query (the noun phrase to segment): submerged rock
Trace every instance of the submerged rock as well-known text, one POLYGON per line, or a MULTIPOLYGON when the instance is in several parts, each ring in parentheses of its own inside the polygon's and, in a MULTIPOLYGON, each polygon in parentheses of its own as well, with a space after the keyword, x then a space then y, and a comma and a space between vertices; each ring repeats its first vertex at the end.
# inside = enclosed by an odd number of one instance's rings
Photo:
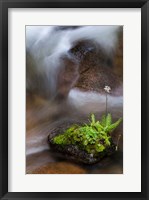
MULTIPOLYGON (((116 150, 116 146, 111 138, 111 145, 106 148, 101 152, 100 152, 97 154, 89 153, 84 150, 80 149, 78 145, 68 144, 70 145, 62 145, 56 144, 53 142, 53 138, 59 135, 64 133, 66 129, 67 129, 73 124, 77 122, 67 122, 62 124, 56 128, 52 130, 51 131, 50 135, 48 136, 48 140, 51 150, 56 152, 58 153, 57 155, 66 159, 72 160, 72 161, 76 162, 80 162, 86 164, 93 164, 98 162, 103 158, 112 155, 116 150)), ((81 123, 80 122, 76 123, 81 125, 81 123)))

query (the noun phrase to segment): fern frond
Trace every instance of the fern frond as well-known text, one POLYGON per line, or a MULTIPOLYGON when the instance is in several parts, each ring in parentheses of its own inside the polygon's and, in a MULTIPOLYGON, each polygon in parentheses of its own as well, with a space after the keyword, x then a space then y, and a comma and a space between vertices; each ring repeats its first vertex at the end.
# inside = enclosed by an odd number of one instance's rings
POLYGON ((112 118, 110 113, 108 113, 108 115, 106 117, 106 126, 110 126, 112 122, 112 118))
POLYGON ((100 123, 98 120, 94 125, 99 132, 103 130, 104 128, 100 123))
POLYGON ((121 117, 120 119, 119 119, 114 123, 109 126, 108 125, 107 131, 110 132, 111 132, 121 123, 122 119, 121 117))
POLYGON ((103 127, 106 126, 106 117, 107 116, 103 115, 101 121, 102 122, 100 122, 103 127))

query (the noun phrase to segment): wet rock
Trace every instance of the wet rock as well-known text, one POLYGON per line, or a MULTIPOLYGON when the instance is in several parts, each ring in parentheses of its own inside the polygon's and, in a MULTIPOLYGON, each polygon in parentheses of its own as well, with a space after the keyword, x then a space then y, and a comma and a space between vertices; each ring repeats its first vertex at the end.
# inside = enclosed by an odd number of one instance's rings
MULTIPOLYGON (((115 151, 116 147, 112 140, 111 139, 111 143, 110 147, 107 147, 104 151, 100 152, 97 154, 96 155, 87 153, 87 152, 79 148, 78 146, 74 145, 66 145, 64 146, 56 144, 53 143, 53 138, 58 135, 64 133, 65 130, 73 124, 76 124, 76 122, 74 122, 70 121, 72 122, 67 122, 62 124, 56 128, 52 130, 51 130, 50 134, 48 138, 48 141, 50 145, 51 150, 59 153, 57 155, 66 159, 71 160, 75 162, 78 162, 86 164, 93 164, 98 162, 103 158, 112 155, 115 151)), ((77 124, 81 124, 79 121, 77 124)))
POLYGON ((108 52, 105 50, 98 44, 93 41, 87 40, 82 40, 75 43, 72 49, 69 50, 69 53, 66 57, 66 55, 62 58, 63 62, 63 66, 59 72, 58 78, 57 87, 58 94, 60 98, 64 97, 66 98, 69 92, 73 88, 77 88, 83 91, 92 91, 100 93, 104 93, 103 89, 107 84, 112 88, 111 95, 115 95, 117 96, 122 95, 123 70, 123 32, 120 30, 119 35, 118 43, 114 51, 108 52))
POLYGON ((78 59, 80 59, 79 70, 79 77, 74 87, 87 91, 95 91, 100 93, 104 93, 103 89, 105 85, 109 85, 112 89, 112 94, 114 94, 114 92, 122 83, 122 54, 121 56, 122 49, 121 40, 119 40, 119 42, 115 50, 111 51, 113 52, 108 53, 102 48, 98 45, 91 41, 82 41, 77 44, 71 51, 77 58, 78 59))

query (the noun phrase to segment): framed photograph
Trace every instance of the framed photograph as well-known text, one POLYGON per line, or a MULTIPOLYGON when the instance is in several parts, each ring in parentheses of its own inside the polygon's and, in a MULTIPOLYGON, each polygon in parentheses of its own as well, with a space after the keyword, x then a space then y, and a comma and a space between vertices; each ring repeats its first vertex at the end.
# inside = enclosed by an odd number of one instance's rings
POLYGON ((1 40, 2 44, 1 63, 1 142, 0 161, 1 199, 87 199, 110 199, 114 198, 125 199, 149 199, 147 188, 148 184, 148 161, 149 157, 148 146, 148 129, 147 125, 148 113, 148 36, 149 4, 147 0, 126 1, 122 0, 116 1, 76 1, 72 0, 68 1, 34 0, 29 1, 21 0, 1 1, 1 40))

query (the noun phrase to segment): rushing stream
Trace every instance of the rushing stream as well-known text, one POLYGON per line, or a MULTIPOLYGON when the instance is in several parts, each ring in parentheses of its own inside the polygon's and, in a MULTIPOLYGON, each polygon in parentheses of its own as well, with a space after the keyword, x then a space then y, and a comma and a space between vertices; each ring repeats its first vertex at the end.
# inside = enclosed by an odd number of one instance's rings
POLYGON ((118 136, 121 135, 118 151, 113 155, 104 159, 97 164, 91 165, 80 164, 61 158, 51 151, 47 141, 47 138, 53 128, 57 127, 65 121, 71 120, 84 121, 86 122, 90 113, 95 113, 96 117, 100 118, 105 111, 105 94, 103 89, 105 85, 109 85, 112 89, 108 97, 108 112, 112 113, 113 118, 116 119, 123 116, 123 35, 122 28, 118 26, 92 26, 72 27, 50 26, 27 26, 26 29, 26 66, 27 70, 26 77, 27 84, 26 93, 26 99, 27 103, 26 110, 26 169, 27 173, 60 173, 64 174, 101 173, 123 173, 123 132, 122 123, 113 134, 113 139, 117 144, 118 136))

